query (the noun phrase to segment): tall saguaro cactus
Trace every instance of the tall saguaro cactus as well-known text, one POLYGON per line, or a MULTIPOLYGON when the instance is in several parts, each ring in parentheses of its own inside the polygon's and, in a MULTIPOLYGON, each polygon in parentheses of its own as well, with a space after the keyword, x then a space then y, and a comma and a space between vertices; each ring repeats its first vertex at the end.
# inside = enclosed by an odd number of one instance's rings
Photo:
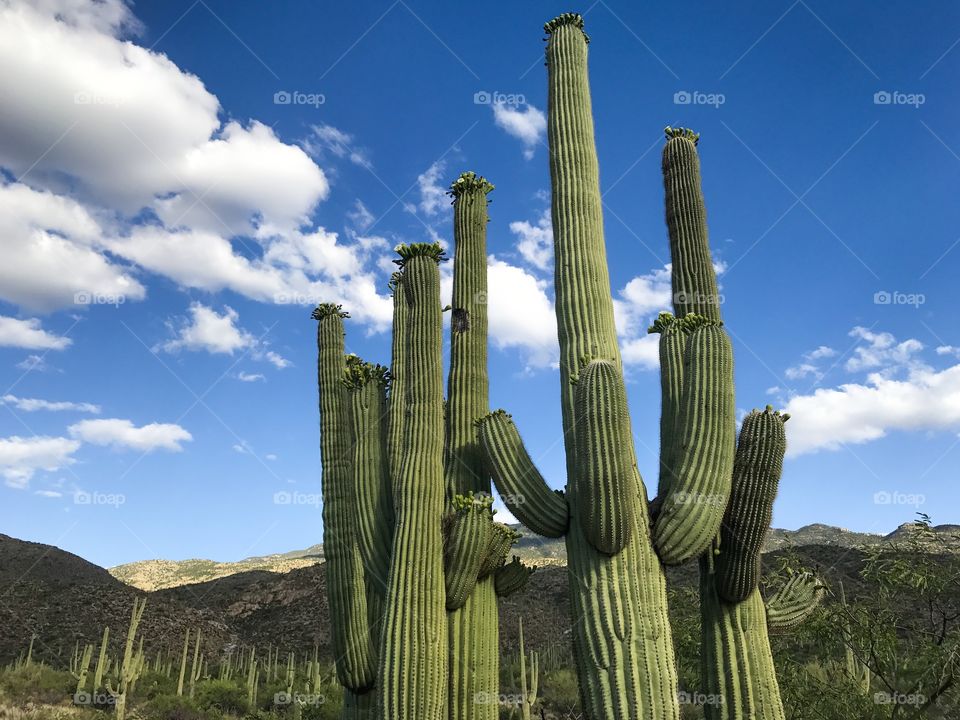
POLYGON ((404 408, 403 451, 393 489, 396 520, 382 634, 377 709, 385 720, 417 717, 426 720, 442 720, 446 714, 445 702, 447 673, 446 611, 441 523, 445 501, 443 462, 443 438, 442 325, 438 263, 443 253, 437 245, 420 244, 400 247, 405 302, 409 305, 405 364, 410 370, 404 380, 404 408))

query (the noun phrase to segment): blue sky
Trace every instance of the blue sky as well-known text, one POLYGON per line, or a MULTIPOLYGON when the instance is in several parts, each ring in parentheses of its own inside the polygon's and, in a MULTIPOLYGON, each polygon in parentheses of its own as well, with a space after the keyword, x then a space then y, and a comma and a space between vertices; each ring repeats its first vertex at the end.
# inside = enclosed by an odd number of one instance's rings
POLYGON ((655 350, 644 328, 670 301, 660 157, 665 124, 698 129, 710 231, 735 352, 738 406, 742 412, 771 403, 791 411, 790 450, 774 518, 780 528, 823 522, 863 531, 886 532, 923 510, 938 523, 959 522, 960 328, 955 318, 955 279, 960 261, 960 121, 951 79, 960 71, 959 7, 942 1, 919 12, 908 2, 661 3, 625 8, 608 3, 473 6, 454 3, 364 2, 322 7, 310 3, 154 2, 12 1, 0 7, 0 245, 5 253, 0 275, 0 532, 65 548, 105 566, 152 557, 233 559, 308 546, 321 538, 313 302, 333 299, 350 309, 348 349, 374 361, 388 361, 390 249, 399 241, 452 240, 450 207, 441 190, 464 169, 482 173, 496 185, 490 209, 491 403, 511 410, 533 455, 553 485, 563 484, 544 119, 546 96, 542 22, 569 8, 585 13, 609 260, 641 470, 651 488, 656 482, 659 387, 655 350))

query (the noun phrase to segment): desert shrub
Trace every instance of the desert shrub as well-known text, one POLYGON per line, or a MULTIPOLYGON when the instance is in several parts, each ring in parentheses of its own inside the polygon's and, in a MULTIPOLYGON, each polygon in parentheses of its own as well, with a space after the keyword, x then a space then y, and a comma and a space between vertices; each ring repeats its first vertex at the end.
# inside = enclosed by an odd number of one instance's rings
POLYGON ((215 709, 227 714, 240 716, 246 713, 248 709, 246 689, 239 686, 234 682, 222 680, 209 680, 200 682, 196 687, 195 694, 196 705, 203 710, 215 709))
POLYGON ((51 704, 58 704, 71 697, 76 687, 76 681, 69 672, 56 670, 36 663, 0 672, 0 686, 5 694, 19 703, 29 702, 51 704))
POLYGON ((200 710, 195 702, 186 697, 162 695, 154 698, 143 705, 140 709, 140 714, 147 720, 208 720, 212 717, 209 711, 205 713, 200 710))

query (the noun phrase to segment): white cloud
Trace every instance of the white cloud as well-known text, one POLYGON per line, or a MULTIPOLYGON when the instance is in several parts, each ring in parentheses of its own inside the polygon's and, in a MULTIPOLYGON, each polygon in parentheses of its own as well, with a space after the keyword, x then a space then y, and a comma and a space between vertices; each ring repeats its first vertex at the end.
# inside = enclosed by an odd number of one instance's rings
POLYGON ((498 348, 519 347, 527 351, 530 366, 542 367, 556 364, 559 354, 556 320, 552 302, 546 293, 547 284, 524 270, 502 261, 491 255, 488 260, 488 297, 489 331, 494 343, 498 348))
POLYGON ((649 334, 621 342, 621 353, 623 363, 628 366, 636 366, 644 370, 655 370, 659 368, 659 335, 653 334, 649 334))
POLYGON ((182 349, 198 351, 202 350, 211 353, 233 354, 237 350, 248 348, 255 344, 256 340, 252 335, 238 327, 239 314, 227 305, 222 316, 211 308, 194 302, 189 309, 191 320, 179 329, 175 338, 164 343, 161 347, 165 352, 176 352, 182 349))
POLYGON ((329 155, 339 158, 346 158, 351 162, 357 165, 368 169, 372 168, 372 163, 369 157, 369 152, 364 148, 357 146, 352 135, 328 124, 319 124, 311 127, 312 133, 303 143, 305 149, 312 155, 322 157, 329 155))
POLYGON ((24 360, 16 364, 17 368, 30 372, 44 372, 55 369, 50 364, 46 362, 45 358, 40 355, 32 354, 27 356, 24 360))
POLYGON ((55 335, 42 329, 40 319, 18 319, 0 315, 0 346, 13 347, 28 349, 61 350, 69 346, 72 342, 69 338, 55 335))
POLYGON ((278 460, 277 459, 277 455, 273 454, 267 454, 266 456, 265 454, 265 459, 272 461, 278 460))
POLYGON ((0 439, 0 472, 9 486, 16 488, 25 488, 37 470, 52 472, 74 462, 71 456, 80 446, 79 442, 67 438, 39 436, 27 438, 13 436, 0 439))
POLYGON ((927 368, 912 371, 906 379, 896 380, 879 373, 870 374, 865 383, 844 384, 834 389, 820 388, 812 394, 792 397, 784 409, 793 416, 787 425, 788 439, 788 454, 794 456, 823 449, 834 450, 845 444, 860 444, 881 438, 891 431, 904 430, 960 430, 960 364, 939 372, 927 368))
POLYGON ((672 304, 671 275, 670 265, 667 265, 660 269, 654 269, 649 273, 632 278, 618 293, 619 297, 614 299, 614 312, 617 329, 622 337, 639 337, 645 335, 650 324, 649 320, 662 311, 670 309, 672 304))
POLYGON ((281 356, 277 353, 273 351, 266 351, 264 354, 265 359, 279 369, 284 369, 292 365, 291 361, 281 356))
POLYGON ((237 378, 238 379, 243 382, 255 382, 259 380, 265 380, 265 375, 258 373, 247 373, 242 371, 238 373, 237 378))
POLYGON ((419 207, 426 215, 431 216, 437 215, 441 210, 450 205, 450 200, 447 194, 447 188, 440 184, 440 179, 446 168, 446 163, 442 159, 431 164, 429 168, 418 176, 417 183, 420 195, 419 207))
POLYGON ((47 192, 32 189, 22 184, 11 183, 0 186, 0 234, 8 261, 0 264, 0 298, 30 309, 46 311, 75 304, 77 294, 123 296, 129 299, 143 299, 145 290, 128 269, 109 260, 97 247, 103 233, 99 223, 84 206, 73 200, 47 192))
POLYGON ((108 419, 84 420, 68 427, 71 436, 95 445, 110 446, 121 448, 128 448, 145 452, 161 449, 177 452, 182 450, 181 442, 192 440, 192 435, 182 427, 176 424, 160 423, 152 423, 137 428, 130 420, 112 418, 108 419))
POLYGON ((492 103, 495 124, 504 130, 510 135, 519 139, 524 144, 524 157, 529 160, 533 157, 536 146, 541 142, 546 132, 546 118, 543 112, 532 105, 527 104, 522 109, 502 103, 492 103))
POLYGON ((515 221, 510 223, 509 228, 511 232, 518 236, 517 249, 521 256, 529 263, 540 270, 545 271, 549 270, 553 261, 553 237, 550 210, 548 209, 543 212, 534 225, 527 221, 515 221))
POLYGON ((806 354, 805 358, 809 360, 816 360, 833 357, 837 354, 834 349, 824 345, 820 345, 817 349, 806 354))
POLYGON ((797 365, 786 368, 785 374, 788 379, 795 380, 802 379, 808 376, 813 376, 818 380, 823 376, 816 365, 809 363, 801 363, 797 365))
POLYGON ((375 221, 375 217, 360 199, 356 199, 354 205, 354 209, 347 212, 347 218, 354 228, 361 232, 367 230, 375 221))
POLYGON ((43 497, 53 498, 57 498, 62 497, 62 493, 58 491, 50 490, 38 490, 34 493, 43 497))
POLYGON ((912 365, 916 363, 914 356, 924 348, 923 344, 914 338, 898 343, 892 334, 885 332, 875 333, 868 329, 858 326, 850 331, 849 335, 866 343, 855 348, 853 355, 845 364, 847 370, 853 372, 883 368, 888 370, 912 365))
POLYGON ((18 409, 27 412, 32 412, 41 410, 52 411, 73 411, 98 414, 102 411, 99 405, 83 402, 79 403, 66 401, 51 401, 34 398, 23 398, 8 394, 0 398, 1 403, 12 405, 18 409))

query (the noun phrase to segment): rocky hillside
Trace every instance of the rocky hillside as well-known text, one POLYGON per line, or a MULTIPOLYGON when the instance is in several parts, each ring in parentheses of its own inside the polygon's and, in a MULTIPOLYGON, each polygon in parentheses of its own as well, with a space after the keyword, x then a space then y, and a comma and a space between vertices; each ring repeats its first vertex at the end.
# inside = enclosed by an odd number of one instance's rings
MULTIPOLYGON (((255 572, 283 573, 312 566, 322 561, 322 545, 314 545, 306 549, 280 554, 248 558, 237 562, 219 562, 208 560, 149 560, 121 565, 110 569, 111 575, 127 584, 145 591, 161 590, 191 584, 204 583, 235 574, 255 572)), ((862 549, 901 540, 912 526, 906 523, 888 535, 855 532, 823 524, 811 524, 796 530, 772 529, 767 537, 765 553, 794 547, 815 545, 862 549)), ((526 564, 538 566, 562 566, 567 562, 564 540, 538 537, 515 525, 524 534, 514 551, 526 564)), ((933 528, 948 547, 960 553, 960 525, 941 525, 933 528)))

